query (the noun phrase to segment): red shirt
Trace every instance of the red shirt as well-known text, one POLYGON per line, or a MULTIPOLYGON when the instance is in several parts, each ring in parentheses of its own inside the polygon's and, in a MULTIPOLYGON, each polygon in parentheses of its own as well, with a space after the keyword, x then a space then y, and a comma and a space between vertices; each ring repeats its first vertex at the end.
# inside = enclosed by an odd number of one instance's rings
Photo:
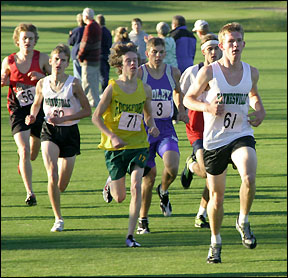
POLYGON ((191 146, 197 139, 203 139, 204 125, 203 112, 190 110, 188 111, 189 123, 186 124, 186 129, 187 137, 190 142, 191 146))

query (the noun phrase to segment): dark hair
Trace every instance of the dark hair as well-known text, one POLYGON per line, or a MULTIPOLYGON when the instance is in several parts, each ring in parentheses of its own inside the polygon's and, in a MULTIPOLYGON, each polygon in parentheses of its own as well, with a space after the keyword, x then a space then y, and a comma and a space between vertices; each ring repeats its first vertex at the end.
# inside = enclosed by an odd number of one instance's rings
POLYGON ((180 15, 177 15, 173 17, 174 24, 175 22, 177 26, 184 26, 186 25, 186 21, 184 17, 180 15))
POLYGON ((165 49, 165 42, 162 38, 156 37, 152 37, 154 38, 149 39, 146 45, 146 49, 148 52, 150 48, 153 47, 160 45, 162 45, 165 49))
POLYGON ((132 22, 139 22, 141 25, 142 27, 142 20, 139 18, 136 18, 132 19, 132 22))

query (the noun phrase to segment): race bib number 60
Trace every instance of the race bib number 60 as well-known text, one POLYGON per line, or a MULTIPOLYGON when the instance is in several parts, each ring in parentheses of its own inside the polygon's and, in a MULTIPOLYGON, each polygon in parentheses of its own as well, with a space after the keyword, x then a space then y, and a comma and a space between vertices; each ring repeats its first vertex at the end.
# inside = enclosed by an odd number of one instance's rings
POLYGON ((31 87, 22 91, 18 91, 16 97, 17 95, 17 98, 21 107, 29 105, 33 103, 34 102, 35 92, 35 87, 31 87))
POLYGON ((141 131, 141 124, 143 117, 141 114, 136 113, 122 112, 118 127, 118 129, 130 131, 141 131))

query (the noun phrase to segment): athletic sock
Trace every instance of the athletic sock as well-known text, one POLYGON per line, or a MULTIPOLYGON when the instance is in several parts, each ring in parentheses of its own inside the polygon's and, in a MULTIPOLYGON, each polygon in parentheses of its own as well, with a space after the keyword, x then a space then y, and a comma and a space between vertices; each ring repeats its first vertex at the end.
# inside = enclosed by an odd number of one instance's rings
POLYGON ((190 163, 188 167, 191 172, 194 173, 193 166, 193 165, 198 162, 194 161, 191 163, 190 163))
POLYGON ((206 209, 200 205, 197 215, 197 218, 200 218, 200 215, 203 215, 206 219, 207 214, 206 209))
POLYGON ((217 235, 211 235, 211 245, 216 244, 222 244, 222 240, 219 232, 217 235))
POLYGON ((239 215, 238 219, 238 223, 239 225, 243 225, 243 224, 248 222, 248 215, 245 215, 240 212, 239 215))
POLYGON ((162 189, 162 185, 160 185, 160 193, 162 196, 168 193, 168 189, 167 191, 163 191, 162 189))

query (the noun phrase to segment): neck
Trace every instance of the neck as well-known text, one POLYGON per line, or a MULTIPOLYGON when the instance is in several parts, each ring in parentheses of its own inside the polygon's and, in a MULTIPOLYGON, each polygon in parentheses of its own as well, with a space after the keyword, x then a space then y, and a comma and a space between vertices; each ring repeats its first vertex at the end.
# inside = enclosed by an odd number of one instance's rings
POLYGON ((25 49, 20 49, 20 50, 17 54, 17 55, 20 59, 24 60, 30 57, 32 57, 34 52, 33 53, 33 49, 32 51, 28 51, 25 49))
POLYGON ((58 73, 52 72, 51 74, 50 81, 56 82, 60 82, 66 79, 67 78, 67 74, 65 73, 58 73))
POLYGON ((164 63, 159 64, 155 65, 151 63, 148 61, 147 66, 148 64, 148 67, 156 71, 156 72, 160 72, 164 69, 165 65, 164 63))

